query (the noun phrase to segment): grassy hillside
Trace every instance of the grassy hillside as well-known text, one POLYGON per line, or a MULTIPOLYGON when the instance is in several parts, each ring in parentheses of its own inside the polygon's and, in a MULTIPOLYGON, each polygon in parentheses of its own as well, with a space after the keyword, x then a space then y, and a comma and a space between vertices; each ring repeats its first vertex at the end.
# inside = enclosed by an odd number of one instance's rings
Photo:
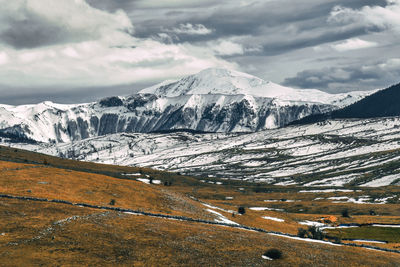
MULTIPOLYGON (((222 226, 152 217, 141 215, 55 203, 30 201, 19 199, 0 198, 0 261, 2 266, 177 266, 350 266, 396 266, 400 261, 400 254, 368 250, 363 248, 340 246, 303 241, 256 232, 222 226), (273 261, 262 259, 262 253, 271 248, 278 248, 284 256, 280 259, 273 261)), ((173 215, 212 221, 223 217, 243 225, 292 234, 296 234, 301 222, 307 220, 314 221, 329 214, 335 214, 341 223, 379 223, 400 224, 400 211, 397 204, 359 205, 352 203, 332 203, 327 197, 347 195, 355 197, 362 194, 383 194, 399 195, 400 191, 396 186, 359 192, 303 193, 296 187, 283 187, 265 186, 235 181, 224 181, 218 184, 211 180, 203 182, 195 178, 153 170, 88 163, 65 160, 26 151, 0 147, 0 194, 62 200, 74 203, 84 203, 109 207, 117 207, 161 214, 173 215), (122 174, 141 173, 141 177, 149 177, 170 182, 166 184, 146 184, 138 181, 133 177, 122 174), (349 209, 351 217, 341 218, 339 213, 345 208, 349 209), (250 207, 268 207, 275 210, 253 211, 250 207), (240 206, 245 208, 245 214, 240 215, 236 212, 240 206), (368 215, 372 208, 379 216, 368 215), (284 222, 261 217, 278 218, 284 222)), ((393 249, 400 245, 396 239, 381 247, 393 249)), ((385 238, 383 233, 379 233, 379 238, 385 238)))

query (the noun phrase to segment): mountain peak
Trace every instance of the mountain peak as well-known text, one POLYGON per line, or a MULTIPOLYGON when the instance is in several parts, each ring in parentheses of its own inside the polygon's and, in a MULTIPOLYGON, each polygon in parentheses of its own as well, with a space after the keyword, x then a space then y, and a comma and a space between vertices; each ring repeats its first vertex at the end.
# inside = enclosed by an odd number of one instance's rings
POLYGON ((203 70, 198 73, 184 77, 176 81, 167 81, 151 87, 142 90, 138 93, 147 93, 156 95, 162 97, 176 97, 186 95, 205 95, 209 94, 220 95, 250 95, 255 97, 274 98, 278 101, 288 101, 329 104, 341 107, 352 103, 369 94, 368 92, 353 92, 346 94, 331 94, 315 89, 296 89, 279 85, 269 81, 264 80, 255 76, 234 70, 218 68, 209 68, 203 70))
POLYGON ((218 68, 209 68, 199 72, 199 73, 187 76, 175 82, 165 82, 156 86, 144 89, 139 93, 150 93, 166 97, 173 97, 191 94, 212 94, 235 95, 250 95, 262 97, 275 97, 292 91, 294 89, 281 86, 268 81, 263 80, 255 76, 234 70, 218 68))

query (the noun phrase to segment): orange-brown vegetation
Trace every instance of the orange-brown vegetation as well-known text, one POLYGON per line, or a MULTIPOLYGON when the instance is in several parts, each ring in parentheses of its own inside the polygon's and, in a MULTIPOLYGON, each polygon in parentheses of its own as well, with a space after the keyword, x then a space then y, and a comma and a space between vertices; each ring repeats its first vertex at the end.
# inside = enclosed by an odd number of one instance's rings
MULTIPOLYGON (((206 224, 155 218, 60 204, 0 198, 0 266, 56 265, 61 266, 120 266, 263 266, 267 265, 280 266, 396 266, 400 263, 400 254, 375 251, 364 249, 305 242, 261 233, 206 224), (261 258, 265 250, 276 247, 283 251, 283 259, 271 262, 261 258)), ((136 210, 211 220, 218 218, 201 203, 206 203, 220 208, 211 208, 231 220, 244 225, 296 235, 299 227, 307 228, 299 223, 306 220, 315 221, 326 217, 337 218, 337 223, 377 223, 400 224, 400 208, 398 204, 372 204, 332 203, 327 197, 346 195, 340 192, 324 194, 316 193, 302 193, 296 188, 271 187, 265 192, 259 192, 260 187, 252 184, 224 181, 222 185, 202 183, 200 179, 147 169, 106 165, 65 160, 21 150, 0 147, 0 194, 65 200, 76 203, 110 206, 110 201, 114 199, 114 206, 136 210), (160 180, 172 182, 171 186, 145 184, 123 174, 138 172, 160 180), (279 210, 252 211, 249 207, 266 207, 279 210), (351 217, 345 218, 340 215, 343 209, 348 209, 351 217), (238 207, 245 207, 245 215, 237 215, 238 207), (266 216, 284 220, 283 222, 262 218, 266 216), (372 208, 379 216, 369 215, 372 208)), ((366 189, 358 194, 382 194, 389 190, 391 194, 400 194, 399 187, 388 187, 384 189, 366 189)), ((400 243, 392 242, 388 244, 370 244, 387 248, 400 249, 400 243)), ((346 196, 356 196, 358 192, 350 192, 346 196)))
POLYGON ((101 211, 51 203, 30 202, 18 200, 0 200, 0 212, 1 216, 0 227, 6 234, 0 238, 0 261, 3 266, 170 266, 333 266, 396 266, 400 260, 398 255, 362 249, 305 242, 273 236, 266 234, 224 227, 139 216, 113 212, 101 211), (277 248, 283 252, 283 258, 272 262, 264 260, 260 256, 269 248, 277 248), (64 220, 74 216, 71 220, 64 220))

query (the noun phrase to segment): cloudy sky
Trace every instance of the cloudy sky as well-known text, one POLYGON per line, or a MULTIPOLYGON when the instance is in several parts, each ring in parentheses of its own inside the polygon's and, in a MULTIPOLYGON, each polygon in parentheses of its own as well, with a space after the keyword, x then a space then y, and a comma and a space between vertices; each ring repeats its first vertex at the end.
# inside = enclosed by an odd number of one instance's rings
POLYGON ((315 88, 333 93, 380 88, 400 82, 400 0, 176 0, 0 0, 0 103, 13 104, 33 103, 45 100, 67 103, 92 101, 108 95, 125 95, 167 79, 175 79, 211 67, 220 67, 236 69, 281 84, 298 88, 315 88))

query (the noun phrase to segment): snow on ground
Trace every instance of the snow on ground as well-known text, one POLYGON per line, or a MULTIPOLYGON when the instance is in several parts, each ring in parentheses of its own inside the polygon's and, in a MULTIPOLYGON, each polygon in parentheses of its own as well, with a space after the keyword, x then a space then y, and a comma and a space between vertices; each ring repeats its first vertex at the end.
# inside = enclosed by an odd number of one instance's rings
POLYGON ((396 184, 400 184, 400 174, 395 174, 386 176, 380 178, 364 184, 361 186, 368 187, 377 187, 386 186, 391 184, 397 180, 398 180, 398 183, 396 184))
MULTIPOLYGON (((150 179, 146 178, 137 178, 138 181, 148 184, 150 184, 150 179)), ((152 184, 161 184, 161 181, 159 180, 152 180, 152 184)))
MULTIPOLYGON (((324 179, 313 181, 303 185, 308 186, 316 186, 314 187, 323 186, 321 187, 329 186, 340 187, 352 181, 358 177, 359 177, 359 174, 350 174, 346 175, 341 175, 324 179)), ((330 167, 333 168, 335 167, 330 167)))
MULTIPOLYGON (((261 182, 285 186, 302 185, 302 181, 292 178, 303 174, 307 179, 305 186, 322 187, 328 186, 341 187, 358 180, 370 172, 369 167, 378 169, 385 164, 398 161, 400 153, 394 150, 400 148, 400 117, 358 120, 333 120, 310 125, 292 126, 246 134, 194 134, 185 132, 162 134, 117 134, 95 137, 71 143, 27 145, 19 144, 10 145, 52 155, 77 155, 74 159, 94 162, 143 167, 182 172, 189 175, 206 176, 261 182)), ((376 187, 400 183, 400 174, 389 173, 374 177, 370 182, 361 180, 357 183, 367 187, 376 187)), ((337 189, 307 191, 311 193, 350 192, 337 189)), ((135 174, 124 174, 135 176, 135 174)))
POLYGON ((331 242, 320 240, 305 238, 296 237, 292 236, 283 235, 281 234, 269 233, 269 235, 277 236, 282 237, 288 238, 290 239, 304 241, 304 242, 317 243, 325 244, 335 246, 341 246, 343 245, 333 243, 331 242))
POLYGON ((248 209, 256 211, 285 211, 282 209, 278 209, 266 207, 251 207, 248 209))
POLYGON ((301 190, 298 192, 303 193, 324 193, 341 192, 354 192, 354 190, 342 189, 323 189, 321 190, 301 190))
POLYGON ((131 215, 142 215, 142 214, 131 212, 123 212, 123 213, 131 215))
POLYGON ((239 224, 235 222, 228 219, 224 216, 218 212, 215 211, 211 209, 207 209, 205 210, 217 216, 218 218, 214 220, 217 222, 231 224, 235 225, 239 225, 239 224))
POLYGON ((287 181, 276 183, 274 184, 280 186, 286 186, 299 184, 291 180, 287 180, 287 181))
POLYGON ((262 258, 266 260, 271 260, 272 262, 273 259, 268 257, 264 255, 262 255, 262 258))
POLYGON ((349 240, 355 242, 370 243, 386 244, 388 243, 384 241, 372 240, 356 239, 352 240, 349 240))
POLYGON ((229 213, 232 213, 230 214, 235 213, 236 215, 236 212, 232 210, 229 210, 221 208, 216 206, 210 205, 206 203, 201 203, 202 205, 211 209, 214 209, 222 211, 229 213))
POLYGON ((357 198, 355 198, 343 196, 344 197, 331 197, 327 199, 332 200, 336 200, 331 202, 334 203, 346 203, 363 204, 378 204, 376 203, 371 203, 371 197, 367 196, 360 196, 357 198))
POLYGON ((122 175, 127 176, 140 176, 143 174, 139 173, 135 173, 127 174, 123 173, 122 175))
POLYGON ((286 220, 274 217, 266 216, 264 216, 261 218, 274 221, 279 222, 283 222, 286 220))
POLYGON ((378 224, 372 224, 372 226, 377 227, 381 227, 396 228, 400 228, 400 225, 392 225, 378 224))
POLYGON ((308 220, 304 221, 298 223, 302 225, 313 226, 318 227, 322 227, 326 226, 326 224, 318 222, 313 221, 309 221, 308 220))

